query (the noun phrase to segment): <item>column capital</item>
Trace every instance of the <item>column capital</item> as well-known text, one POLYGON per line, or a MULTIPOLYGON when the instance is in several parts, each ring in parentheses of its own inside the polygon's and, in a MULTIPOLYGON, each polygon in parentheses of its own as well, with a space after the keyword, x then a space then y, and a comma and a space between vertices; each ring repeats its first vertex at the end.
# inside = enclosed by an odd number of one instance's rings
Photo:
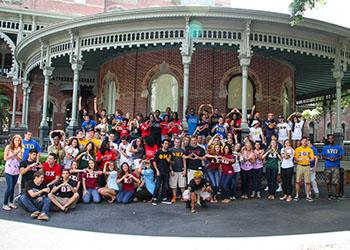
POLYGON ((23 80, 22 88, 24 89, 28 89, 30 84, 30 81, 28 80, 23 80))
POLYGON ((27 89, 27 94, 29 95, 31 93, 32 87, 29 86, 27 89))
POLYGON ((73 71, 81 71, 85 62, 81 60, 74 59, 71 63, 71 67, 73 71))
POLYGON ((16 86, 20 85, 20 82, 18 78, 14 78, 12 79, 12 83, 15 87, 16 86))
POLYGON ((344 76, 344 74, 343 70, 338 68, 333 68, 335 69, 332 69, 333 74, 333 78, 337 80, 342 80, 344 76))
POLYGON ((251 57, 241 53, 238 57, 240 61, 240 66, 245 67, 243 66, 249 67, 251 62, 251 57))
POLYGON ((43 68, 43 75, 46 77, 48 77, 52 75, 53 71, 55 68, 53 67, 47 66, 43 68))

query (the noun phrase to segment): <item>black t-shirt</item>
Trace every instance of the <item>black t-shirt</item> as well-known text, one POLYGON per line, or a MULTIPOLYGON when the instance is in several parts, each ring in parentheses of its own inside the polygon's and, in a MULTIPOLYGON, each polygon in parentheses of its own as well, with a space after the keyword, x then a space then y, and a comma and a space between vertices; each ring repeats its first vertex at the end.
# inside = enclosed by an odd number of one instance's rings
MULTIPOLYGON (((25 184, 29 181, 31 181, 35 178, 33 176, 36 171, 38 170, 38 166, 36 165, 35 165, 24 174, 22 175, 21 186, 23 190, 25 188, 25 184)), ((22 162, 21 161, 20 168, 25 168, 34 163, 36 162, 30 162, 27 160, 22 162)))
MULTIPOLYGON (((34 182, 34 180, 30 180, 32 181, 28 181, 25 185, 25 189, 24 194, 27 195, 28 198, 33 198, 33 197, 30 196, 28 192, 29 190, 33 190, 34 193, 35 191, 35 193, 45 188, 47 188, 47 185, 43 183, 39 185, 36 185, 34 182)), ((34 197, 35 198, 42 197, 47 195, 47 193, 43 193, 39 195, 40 196, 34 197)))
POLYGON ((172 150, 171 148, 172 157, 174 162, 173 169, 174 172, 182 172, 184 168, 183 163, 183 159, 182 157, 185 152, 185 150, 181 148, 173 148, 172 150))
POLYGON ((201 178, 201 180, 199 184, 196 184, 193 178, 192 180, 191 180, 189 184, 189 188, 190 192, 194 192, 198 190, 200 190, 204 187, 208 187, 209 185, 209 184, 205 179, 201 178))
MULTIPOLYGON (((201 160, 197 159, 188 158, 187 161, 187 168, 193 170, 202 170, 203 167, 202 162, 201 160)), ((201 147, 197 145, 196 147, 191 146, 187 147, 186 152, 185 151, 186 156, 190 155, 192 153, 200 157, 203 157, 205 154, 205 150, 201 147)))
MULTIPOLYGON (((71 187, 76 187, 76 185, 77 183, 71 179, 69 179, 68 182, 69 185, 65 185, 60 187, 55 193, 56 196, 63 198, 71 198, 73 196, 74 192, 73 192, 71 187)), ((63 180, 60 180, 57 184, 56 186, 58 186, 62 184, 63 182, 63 180)))
POLYGON ((160 173, 164 175, 165 175, 169 174, 170 168, 170 163, 167 161, 172 159, 172 155, 169 150, 165 151, 164 151, 161 149, 156 152, 154 159, 157 164, 157 167, 160 173))

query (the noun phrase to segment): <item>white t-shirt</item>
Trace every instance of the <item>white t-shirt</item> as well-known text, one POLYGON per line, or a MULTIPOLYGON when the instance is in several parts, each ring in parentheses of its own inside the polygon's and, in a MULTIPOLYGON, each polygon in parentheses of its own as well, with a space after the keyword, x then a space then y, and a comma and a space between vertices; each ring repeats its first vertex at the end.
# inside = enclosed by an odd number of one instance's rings
POLYGON ((123 144, 122 142, 119 144, 118 151, 122 151, 127 152, 125 153, 129 156, 127 157, 123 155, 125 154, 120 153, 120 165, 124 163, 125 162, 127 162, 131 168, 132 162, 132 154, 128 151, 130 145, 131 147, 131 144, 127 143, 128 144, 123 144))
POLYGON ((278 138, 279 141, 284 141, 288 139, 289 139, 288 136, 288 131, 291 131, 291 127, 285 122, 281 123, 279 123, 277 124, 278 138))
MULTIPOLYGON (((292 130, 292 136, 291 136, 292 138, 290 139, 295 140, 301 140, 302 138, 302 132, 304 121, 304 120, 299 121, 301 122, 295 123, 295 127, 293 132, 292 130)), ((293 127, 293 123, 291 121, 289 124, 291 128, 293 127)))
POLYGON ((260 141, 262 140, 260 136, 264 135, 263 134, 261 127, 256 128, 252 127, 250 129, 249 127, 250 133, 250 135, 253 141, 253 142, 260 141))
POLYGON ((294 166, 293 160, 294 156, 294 152, 295 152, 293 148, 291 147, 287 148, 282 148, 281 153, 282 157, 281 168, 286 169, 286 168, 290 168, 294 166), (289 154, 290 158, 286 159, 284 157, 289 154))

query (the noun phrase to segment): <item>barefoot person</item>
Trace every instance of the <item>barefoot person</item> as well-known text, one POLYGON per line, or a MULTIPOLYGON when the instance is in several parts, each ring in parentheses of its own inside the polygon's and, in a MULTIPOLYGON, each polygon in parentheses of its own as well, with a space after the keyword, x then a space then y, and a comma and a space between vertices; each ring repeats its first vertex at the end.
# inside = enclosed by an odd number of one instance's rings
POLYGON ((52 188, 51 193, 47 194, 52 203, 60 210, 66 213, 67 212, 75 207, 79 198, 79 196, 77 188, 77 182, 70 178, 69 179, 70 174, 68 169, 63 169, 62 172, 62 176, 59 182, 52 188))
POLYGON ((49 214, 49 210, 51 206, 51 202, 49 198, 47 198, 47 194, 50 193, 50 190, 44 182, 44 173, 41 171, 39 171, 34 174, 34 180, 26 183, 25 190, 24 194, 20 196, 20 200, 23 205, 27 211, 31 212, 31 217, 46 221, 50 218, 48 216, 49 214))
POLYGON ((98 189, 98 191, 102 197, 106 198, 108 199, 108 203, 112 203, 115 201, 118 190, 119 192, 119 187, 117 183, 117 179, 118 173, 115 166, 114 162, 106 162, 103 169, 103 173, 107 176, 106 186, 98 189))

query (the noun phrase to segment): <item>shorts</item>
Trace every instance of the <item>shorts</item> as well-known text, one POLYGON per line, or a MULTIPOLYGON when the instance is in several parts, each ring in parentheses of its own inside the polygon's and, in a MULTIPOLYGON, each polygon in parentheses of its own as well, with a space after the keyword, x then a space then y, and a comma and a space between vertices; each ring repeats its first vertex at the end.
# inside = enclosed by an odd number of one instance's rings
MULTIPOLYGON (((59 203, 63 206, 68 202, 70 198, 63 198, 55 195, 54 197, 55 197, 58 202, 59 203)), ((75 208, 78 200, 80 199, 75 199, 77 200, 68 207, 70 209, 71 209, 75 208)))
MULTIPOLYGON (((204 192, 201 190, 196 190, 198 191, 193 192, 197 195, 201 197, 205 200, 207 200, 207 199, 211 198, 211 194, 208 192, 204 192)), ((182 197, 185 200, 190 200, 191 198, 191 194, 190 189, 189 191, 188 189, 184 191, 182 197)))
POLYGON ((303 181, 308 184, 311 182, 310 171, 310 165, 302 166, 304 165, 297 165, 296 176, 296 181, 298 184, 301 180, 305 180, 303 181))
POLYGON ((183 172, 174 172, 174 175, 170 174, 169 182, 170 188, 174 189, 178 187, 181 188, 185 188, 186 186, 186 178, 187 177, 183 176, 183 172))
POLYGON ((326 184, 330 184, 337 185, 339 184, 340 174, 339 168, 325 168, 324 172, 326 180, 326 184))

